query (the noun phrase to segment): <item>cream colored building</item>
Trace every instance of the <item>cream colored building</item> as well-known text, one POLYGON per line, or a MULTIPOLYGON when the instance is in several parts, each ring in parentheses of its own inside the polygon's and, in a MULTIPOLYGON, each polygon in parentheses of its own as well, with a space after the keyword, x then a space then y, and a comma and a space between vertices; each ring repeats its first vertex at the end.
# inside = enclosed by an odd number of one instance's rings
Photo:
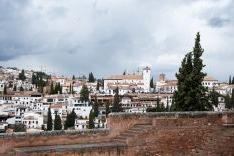
POLYGON ((104 78, 104 92, 107 94, 114 94, 114 91, 118 86, 119 90, 119 94, 122 95, 126 93, 133 92, 149 92, 150 90, 151 69, 151 68, 147 66, 143 68, 141 72, 136 73, 132 74, 120 75, 115 75, 104 78))

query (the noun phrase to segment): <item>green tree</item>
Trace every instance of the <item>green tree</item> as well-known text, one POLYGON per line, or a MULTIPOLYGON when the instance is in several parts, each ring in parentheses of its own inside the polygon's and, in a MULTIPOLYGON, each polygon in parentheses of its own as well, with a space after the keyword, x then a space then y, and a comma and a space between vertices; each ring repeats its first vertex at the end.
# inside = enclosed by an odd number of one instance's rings
POLYGON ((26 126, 24 124, 18 123, 20 124, 15 124, 14 128, 14 132, 26 132, 26 126))
POLYGON ((57 114, 57 111, 55 114, 54 126, 54 130, 61 130, 62 128, 62 124, 60 116, 57 114))
POLYGON ((47 131, 51 131, 53 129, 53 125, 51 111, 50 106, 48 109, 47 120, 47 131))
POLYGON ((66 121, 65 122, 64 129, 65 129, 69 128, 74 127, 75 123, 75 118, 76 120, 77 116, 74 110, 74 108, 71 113, 67 115, 66 121))
POLYGON ((73 88, 73 83, 72 85, 71 88, 72 86, 71 90, 71 94, 75 94, 75 92, 73 88))
POLYGON ((159 97, 157 97, 156 102, 156 107, 150 108, 152 107, 147 108, 146 111, 147 112, 162 112, 166 111, 166 109, 163 104, 160 104, 160 100, 159 97))
POLYGON ((210 100, 212 104, 213 105, 217 107, 219 103, 218 98, 220 97, 218 96, 222 96, 213 89, 209 94, 210 98, 210 100))
POLYGON ((13 88, 13 91, 17 91, 17 89, 16 84, 13 88))
POLYGON ((232 84, 231 74, 229 77, 229 85, 232 84))
POLYGON ((24 91, 24 89, 21 85, 20 90, 20 91, 24 91))
POLYGON ((7 89, 6 85, 4 85, 4 89, 3 94, 6 95, 7 95, 7 89))
POLYGON ((98 80, 97 83, 96 90, 99 91, 100 86, 100 82, 98 80))
POLYGON ((72 94, 72 85, 70 83, 69 89, 69 93, 72 94))
POLYGON ((121 112, 122 111, 122 107, 120 103, 119 90, 118 86, 115 90, 114 100, 112 108, 112 112, 121 112))
POLYGON ((157 98, 156 103, 156 110, 157 112, 161 112, 160 104, 160 100, 158 96, 157 98))
POLYGON ((231 108, 234 108, 234 89, 232 89, 232 92, 230 102, 231 108))
POLYGON ((150 88, 154 88, 153 76, 150 81, 150 88))
POLYGON ((33 72, 32 81, 35 85, 39 92, 43 93, 43 87, 45 87, 48 83, 48 79, 51 77, 43 72, 35 72, 34 74, 33 72))
POLYGON ((95 115, 93 109, 91 109, 89 116, 89 123, 88 128, 91 129, 95 128, 94 119, 95 119, 95 115))
POLYGON ((37 82, 36 77, 35 73, 33 73, 32 78, 32 84, 36 84, 36 80, 37 82))
POLYGON ((50 90, 50 94, 54 94, 55 93, 54 89, 53 82, 51 82, 50 90))
POLYGON ((25 71, 23 69, 20 74, 19 72, 19 80, 25 81, 26 80, 25 71))
POLYGON ((83 85, 81 90, 80 93, 80 97, 81 101, 89 101, 89 90, 86 85, 83 85))
POLYGON ((207 88, 203 87, 202 82, 206 74, 202 71, 204 66, 201 57, 204 51, 201 46, 200 43, 200 35, 198 32, 195 41, 195 45, 192 52, 188 53, 183 60, 179 69, 179 71, 176 75, 176 76, 178 80, 178 89, 174 94, 174 105, 172 108, 176 111, 201 111, 212 110, 213 108, 211 104, 207 95, 207 88))
POLYGON ((71 116, 71 122, 70 126, 73 127, 74 127, 76 118, 77 118, 77 116, 74 109, 73 109, 70 116, 71 116))
POLYGON ((196 104, 194 105, 190 105, 189 110, 196 110, 201 111, 212 110, 213 108, 212 104, 209 101, 209 99, 206 93, 207 93, 207 88, 203 87, 202 83, 206 75, 207 74, 202 71, 205 66, 201 57, 204 51, 201 46, 200 41, 200 35, 198 32, 197 35, 194 48, 193 51, 193 65, 192 80, 193 84, 191 90, 191 95, 193 98, 194 99, 193 104, 196 104))
POLYGON ((105 106, 106 114, 106 118, 110 112, 110 105, 108 101, 105 106))
POLYGON ((234 84, 234 75, 232 79, 232 84, 234 84))
POLYGON ((64 93, 62 91, 62 87, 59 83, 59 90, 60 94, 64 93))
POLYGON ((93 105, 94 115, 96 118, 98 116, 99 112, 99 108, 97 98, 97 96, 95 96, 95 100, 93 105))
POLYGON ((229 109, 231 109, 232 108, 231 99, 228 93, 225 97, 225 107, 229 109))
POLYGON ((65 130, 69 128, 70 126, 71 128, 70 124, 71 126, 71 119, 70 114, 67 114, 66 120, 65 121, 64 128, 65 130))
POLYGON ((58 93, 62 94, 62 85, 61 87, 60 83, 56 83, 54 90, 54 94, 58 94, 58 93))
POLYGON ((166 106, 166 111, 169 112, 170 111, 169 102, 169 97, 167 97, 166 106))
POLYGON ((189 102, 191 101, 190 96, 188 93, 189 90, 190 92, 191 85, 190 87, 192 79, 191 78, 191 74, 193 69, 192 68, 192 53, 188 53, 183 60, 179 69, 179 73, 176 74, 176 75, 178 82, 178 89, 174 94, 174 106, 171 108, 174 108, 175 111, 182 111, 187 109, 189 108, 185 108, 190 104, 189 102))
POLYGON ((72 78, 73 82, 75 79, 75 75, 73 75, 72 78))
POLYGON ((93 73, 91 73, 93 72, 89 73, 88 82, 95 82, 95 79, 93 73))

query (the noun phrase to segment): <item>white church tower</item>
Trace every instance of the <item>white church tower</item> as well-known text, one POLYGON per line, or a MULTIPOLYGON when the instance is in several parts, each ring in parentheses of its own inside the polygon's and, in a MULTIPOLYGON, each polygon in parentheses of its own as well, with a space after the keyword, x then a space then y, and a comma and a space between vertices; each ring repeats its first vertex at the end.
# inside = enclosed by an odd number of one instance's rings
POLYGON ((143 76, 144 88, 144 92, 150 92, 150 86, 151 72, 151 68, 148 66, 147 66, 143 68, 143 76))

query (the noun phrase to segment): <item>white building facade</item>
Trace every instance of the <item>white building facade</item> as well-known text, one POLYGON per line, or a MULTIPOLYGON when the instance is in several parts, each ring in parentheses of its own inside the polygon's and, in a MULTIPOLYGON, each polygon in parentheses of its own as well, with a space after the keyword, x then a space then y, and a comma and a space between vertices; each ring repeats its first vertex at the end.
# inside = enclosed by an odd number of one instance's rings
POLYGON ((107 77, 104 80, 104 92, 107 94, 111 94, 112 96, 115 92, 115 90, 118 86, 119 90, 119 94, 122 95, 126 93, 133 92, 149 92, 150 90, 151 69, 151 68, 147 66, 143 68, 141 72, 140 71, 136 73, 132 74, 119 75, 115 75, 107 77))

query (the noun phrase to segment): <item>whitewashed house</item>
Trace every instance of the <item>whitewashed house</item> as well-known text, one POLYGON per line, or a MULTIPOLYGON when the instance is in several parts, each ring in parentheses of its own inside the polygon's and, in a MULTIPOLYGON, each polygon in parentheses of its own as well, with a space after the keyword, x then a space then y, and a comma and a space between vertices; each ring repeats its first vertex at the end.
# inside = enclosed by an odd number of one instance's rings
POLYGON ((214 111, 220 111, 218 112, 222 111, 225 111, 226 110, 225 105, 225 101, 224 97, 219 97, 218 100, 219 102, 217 108, 215 105, 214 107, 214 111))
POLYGON ((81 101, 80 100, 75 98, 75 99, 72 100, 68 107, 69 112, 71 112, 74 108, 74 110, 78 117, 81 117, 85 119, 88 119, 90 111, 91 111, 92 107, 91 103, 87 102, 81 101))
POLYGON ((77 118, 75 121, 75 128, 76 130, 80 130, 87 129, 87 128, 89 124, 89 120, 87 119, 81 119, 77 118))
POLYGON ((43 124, 43 116, 39 114, 32 112, 27 112, 29 113, 25 113, 23 119, 23 123, 26 127, 28 129, 32 128, 35 129, 41 129, 43 124))
POLYGON ((213 89, 213 88, 218 86, 218 80, 217 80, 210 76, 205 76, 203 81, 202 84, 203 86, 208 88, 209 89, 213 89))

